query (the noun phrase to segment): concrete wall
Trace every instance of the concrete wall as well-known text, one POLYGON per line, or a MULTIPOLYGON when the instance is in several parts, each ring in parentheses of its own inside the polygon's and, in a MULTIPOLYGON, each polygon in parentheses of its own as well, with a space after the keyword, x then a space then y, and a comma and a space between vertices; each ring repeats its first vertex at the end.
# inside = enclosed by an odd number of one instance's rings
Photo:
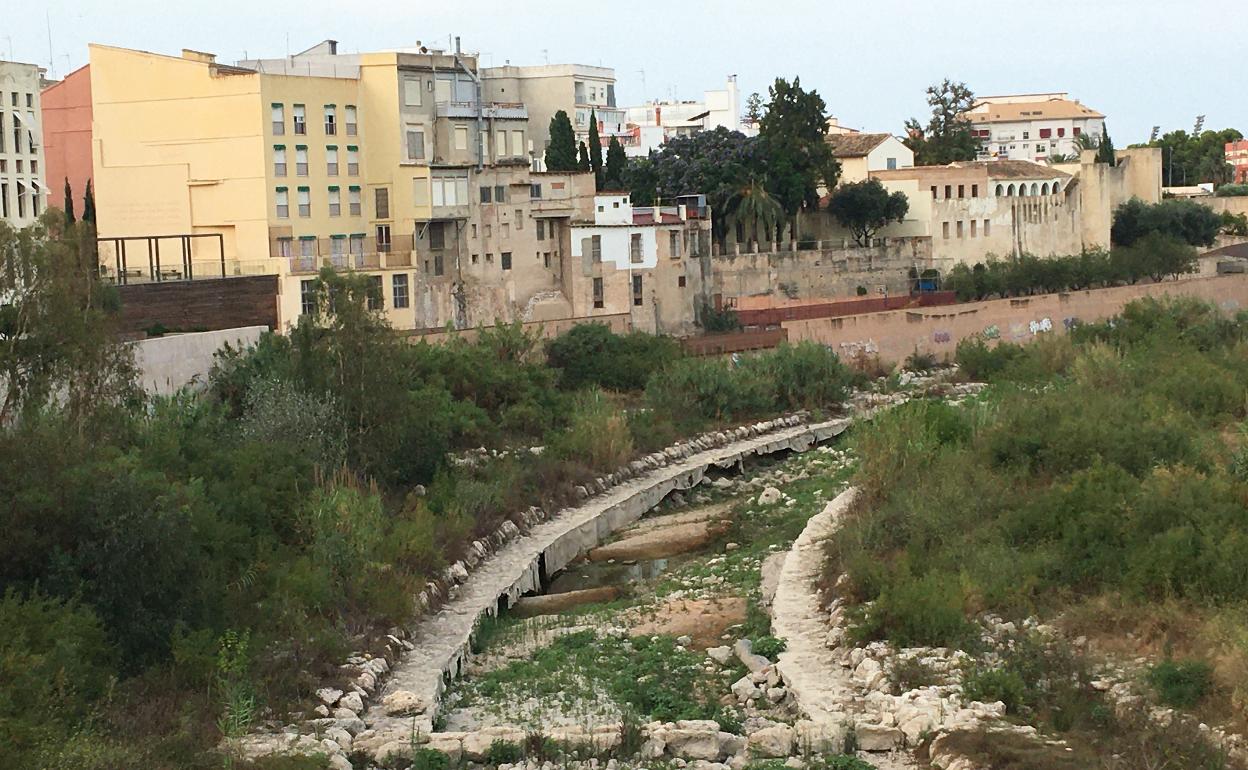
POLYGON ((254 326, 175 335, 132 342, 140 382, 147 393, 155 395, 169 395, 186 386, 203 386, 213 363, 215 353, 227 344, 237 348, 256 344, 266 327, 254 326))
POLYGON ((960 304, 949 307, 895 311, 838 318, 783 322, 790 341, 811 340, 830 346, 849 361, 863 354, 889 363, 900 362, 917 350, 951 360, 958 341, 971 336, 1021 343, 1049 334, 1062 334, 1071 323, 1100 321, 1119 313, 1128 302, 1142 297, 1191 296, 1215 303, 1229 313, 1248 307, 1248 274, 1241 274, 1094 290, 960 304))
POLYGON ((1248 196, 1230 196, 1226 197, 1207 196, 1193 199, 1202 205, 1209 207, 1215 212, 1220 214, 1229 211, 1232 215, 1244 214, 1248 215, 1248 196))

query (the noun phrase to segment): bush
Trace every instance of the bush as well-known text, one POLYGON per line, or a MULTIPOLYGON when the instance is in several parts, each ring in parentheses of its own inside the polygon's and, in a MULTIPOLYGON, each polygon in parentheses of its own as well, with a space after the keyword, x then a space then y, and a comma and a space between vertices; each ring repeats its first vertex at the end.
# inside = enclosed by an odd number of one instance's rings
POLYGON ((552 457, 579 463, 594 471, 612 471, 631 459, 634 449, 632 437, 626 418, 615 408, 601 391, 586 391, 576 397, 567 428, 553 435, 548 439, 545 452, 551 453, 552 457))
POLYGON ((752 641, 752 649, 754 653, 765 657, 774 662, 780 653, 784 652, 787 646, 785 641, 772 636, 763 636, 757 638, 752 641))
POLYGON ((754 369, 758 377, 767 383, 766 387, 773 395, 775 409, 784 410, 809 409, 827 409, 838 405, 845 399, 848 387, 855 378, 830 348, 807 340, 794 345, 783 342, 773 351, 745 359, 742 365, 746 370, 754 369))
POLYGON ((930 686, 939 683, 940 677, 936 670, 916 657, 895 658, 887 671, 889 681, 893 684, 898 695, 919 688, 930 686))
POLYGON ((496 766, 503 764, 514 764, 520 762, 525 758, 522 748, 517 743, 500 739, 495 739, 488 748, 485 757, 485 764, 496 766))
POLYGON ((1024 706, 1027 686, 1018 672, 1002 668, 974 668, 964 675, 962 686, 964 699, 988 703, 1000 701, 1005 704, 1007 712, 1016 716, 1024 706))
POLYGON ((774 401, 763 366, 735 367, 728 360, 711 358, 686 358, 651 376, 646 389, 646 401, 650 407, 679 426, 699 427, 709 421, 735 421, 744 420, 766 412, 774 401))
POLYGON ((1177 708, 1192 708, 1198 705, 1210 692, 1212 685, 1212 667, 1206 662, 1195 660, 1166 660, 1148 669, 1147 680, 1163 704, 1177 708))
POLYGON ((425 747, 415 750, 412 761, 411 770, 449 770, 451 765, 449 756, 441 751, 425 747))
POLYGON ((614 334, 604 323, 579 324, 562 335, 548 342, 546 349, 548 365, 558 370, 560 386, 567 389, 577 389, 589 385, 615 390, 642 390, 652 373, 665 367, 682 355, 679 343, 673 338, 638 332, 622 335, 614 334))
POLYGON ((1192 200, 1168 199, 1155 204, 1148 204, 1137 198, 1133 198, 1115 209, 1110 241, 1116 246, 1131 246, 1150 233, 1157 233, 1191 246, 1208 246, 1212 245, 1221 227, 1221 217, 1210 208, 1192 200))
POLYGON ((1235 183, 1233 184, 1223 184, 1216 188, 1215 195, 1219 197, 1227 197, 1248 196, 1248 184, 1244 183, 1235 183))
POLYGON ((1001 342, 991 347, 983 340, 977 337, 968 337, 958 343, 955 352, 955 360, 962 371, 969 379, 976 381, 989 381, 1004 371, 1009 364, 1023 355, 1023 347, 1007 342, 1001 342))
POLYGON ((897 574, 886 584, 870 609, 861 615, 853 630, 855 637, 860 641, 887 639, 900 647, 921 646, 936 646, 957 647, 972 646, 977 638, 976 627, 964 616, 964 602, 957 579, 933 573, 918 577, 897 574))

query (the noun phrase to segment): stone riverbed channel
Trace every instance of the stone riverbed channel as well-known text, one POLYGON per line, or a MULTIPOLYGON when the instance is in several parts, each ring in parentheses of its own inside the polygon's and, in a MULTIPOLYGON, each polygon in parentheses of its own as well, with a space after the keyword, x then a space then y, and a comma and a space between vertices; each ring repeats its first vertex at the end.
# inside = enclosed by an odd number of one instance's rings
POLYGON ((856 422, 917 395, 960 400, 978 392, 978 386, 904 372, 900 389, 856 393, 844 418, 817 421, 800 414, 698 437, 639 460, 578 490, 580 505, 548 515, 536 508, 478 543, 417 599, 428 610, 411 629, 393 629, 383 654, 356 653, 343 663, 341 680, 316 692, 318 702, 299 722, 273 723, 229 746, 238 755, 323 754, 334 770, 374 768, 686 768, 709 770, 819 766, 820 757, 853 753, 880 770, 917 767, 912 748, 926 740, 935 761, 941 732, 970 727, 1007 730, 1002 703, 962 702, 957 684, 898 692, 885 673, 894 661, 915 658, 936 671, 954 671, 962 662, 957 650, 895 650, 880 642, 856 647, 846 636, 846 621, 834 591, 821 593, 824 545, 855 494, 848 484, 857 462, 841 436, 856 422))

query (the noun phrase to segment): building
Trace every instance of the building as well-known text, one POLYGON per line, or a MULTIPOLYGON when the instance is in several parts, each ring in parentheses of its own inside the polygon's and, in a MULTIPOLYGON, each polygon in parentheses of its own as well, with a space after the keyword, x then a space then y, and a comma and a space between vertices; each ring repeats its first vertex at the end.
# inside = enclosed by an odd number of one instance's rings
POLYGON ((686 136, 720 127, 754 136, 758 128, 743 121, 736 75, 730 75, 723 90, 705 91, 703 100, 653 101, 626 109, 628 135, 620 140, 629 157, 643 157, 656 150, 669 138, 676 136, 686 136))
POLYGON ((1232 166, 1232 182, 1240 184, 1248 184, 1248 139, 1225 144, 1225 152, 1226 162, 1232 166))
POLYGON ((528 111, 531 129, 530 156, 535 170, 544 169, 544 154, 549 141, 549 124, 555 114, 561 110, 567 113, 572 123, 577 142, 588 141, 591 116, 596 116, 601 140, 605 146, 611 136, 625 136, 625 112, 616 105, 614 70, 609 68, 570 64, 557 65, 517 66, 511 65, 481 69, 484 97, 492 102, 523 104, 528 111))
POLYGON ((991 158, 1045 162, 1052 156, 1078 157, 1081 150, 1078 139, 1086 134, 1098 141, 1105 131, 1104 115, 1067 96, 1066 92, 979 97, 965 116, 971 122, 974 133, 981 143, 981 159, 991 158))
POLYGON ((15 227, 24 227, 34 222, 47 206, 43 136, 41 125, 41 81, 44 70, 35 65, 0 61, 0 219, 15 227))
POLYGON ((86 65, 72 72, 62 80, 47 85, 42 92, 42 117, 49 205, 64 209, 64 182, 68 181, 75 199, 76 210, 80 215, 87 182, 92 179, 92 111, 90 67, 86 65))
POLYGON ((633 207, 627 194, 607 194, 595 196, 593 217, 587 222, 572 225, 570 258, 565 266, 565 285, 575 300, 574 311, 577 316, 629 314, 632 328, 657 333, 684 335, 692 333, 703 303, 709 302, 711 279, 710 218, 703 196, 682 196, 673 207, 633 207))
POLYGON ((895 136, 885 133, 866 133, 846 132, 827 135, 826 141, 831 146, 833 155, 841 165, 841 182, 860 182, 869 178, 871 172, 913 167, 914 163, 914 152, 895 136))

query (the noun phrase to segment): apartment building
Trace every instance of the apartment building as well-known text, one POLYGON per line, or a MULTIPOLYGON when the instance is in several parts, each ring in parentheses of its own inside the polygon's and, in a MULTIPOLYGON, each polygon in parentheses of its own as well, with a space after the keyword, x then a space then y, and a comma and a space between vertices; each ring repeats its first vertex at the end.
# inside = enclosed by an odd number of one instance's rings
POLYGON ((869 178, 871 172, 911 167, 914 165, 914 152, 896 137, 886 133, 865 133, 850 131, 830 134, 825 138, 834 156, 841 165, 840 181, 845 182, 860 182, 869 178))
POLYGON ((1248 140, 1242 140, 1225 144, 1225 155, 1226 161, 1232 168, 1232 182, 1242 184, 1248 183, 1248 140))
POLYGON ((979 97, 965 116, 972 124, 972 129, 981 143, 981 159, 993 158, 1045 162, 1054 155, 1077 157, 1080 151, 1079 138, 1086 134, 1099 141, 1104 132, 1105 115, 1070 98, 1067 93, 1051 93, 1010 95, 979 97))
POLYGON ((544 169, 544 154, 549 141, 549 126, 551 118, 560 110, 565 111, 572 122, 577 141, 588 141, 591 117, 596 117, 601 140, 605 145, 613 135, 622 137, 627 136, 625 111, 616 105, 614 70, 610 68, 571 64, 554 65, 493 67, 481 69, 485 98, 490 101, 523 103, 527 109, 530 121, 531 141, 530 154, 534 169, 544 169))
POLYGON ((751 135, 757 135, 757 127, 746 123, 742 118, 742 110, 736 75, 729 75, 724 89, 705 91, 702 100, 653 100, 642 105, 625 108, 628 134, 620 139, 628 157, 645 157, 652 151, 658 150, 667 139, 677 136, 687 136, 703 131, 721 127, 751 135))
POLYGON ((564 269, 564 283, 574 300, 573 312, 578 316, 628 314, 633 328, 650 332, 680 335, 693 333, 702 303, 709 302, 711 281, 711 224, 704 196, 681 196, 673 207, 633 207, 628 194, 607 194, 595 196, 592 220, 572 226, 570 257, 564 269))
POLYGON ((18 228, 32 224, 43 211, 47 203, 43 139, 40 116, 41 110, 40 84, 44 70, 35 65, 15 62, 0 61, 0 219, 18 228))

